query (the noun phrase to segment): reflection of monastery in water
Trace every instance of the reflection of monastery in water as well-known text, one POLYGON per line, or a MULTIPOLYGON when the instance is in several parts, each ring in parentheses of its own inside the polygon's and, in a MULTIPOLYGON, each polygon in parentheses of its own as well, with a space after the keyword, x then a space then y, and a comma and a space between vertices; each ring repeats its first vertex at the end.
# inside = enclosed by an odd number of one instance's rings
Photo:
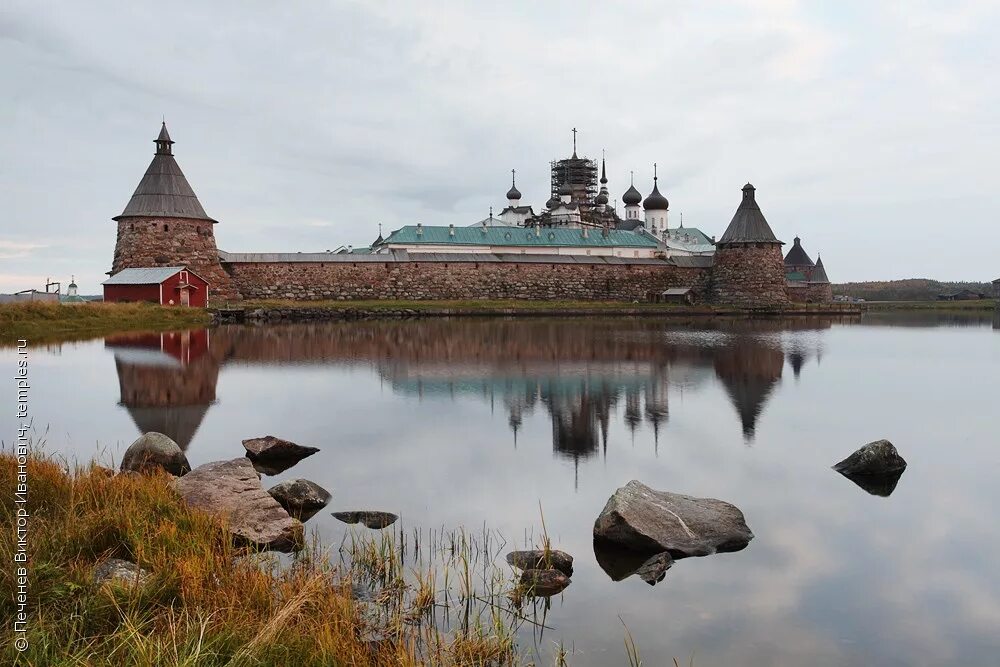
POLYGON ((419 397, 478 397, 506 411, 514 445, 526 417, 544 411, 551 420, 553 453, 576 462, 607 451, 609 424, 618 419, 634 434, 644 426, 652 430, 655 449, 670 419, 669 392, 696 390, 716 377, 730 398, 745 438, 752 441, 759 417, 781 377, 786 356, 797 378, 808 358, 819 355, 818 345, 783 342, 782 332, 790 328, 821 329, 830 326, 830 320, 810 319, 791 323, 779 321, 702 322, 709 328, 701 331, 672 327, 663 321, 555 320, 382 321, 253 327, 221 327, 208 332, 122 335, 107 339, 106 346, 114 352, 122 405, 128 410, 139 431, 162 431, 187 449, 215 399, 219 368, 226 363, 255 364, 289 363, 371 367, 398 393, 419 397))

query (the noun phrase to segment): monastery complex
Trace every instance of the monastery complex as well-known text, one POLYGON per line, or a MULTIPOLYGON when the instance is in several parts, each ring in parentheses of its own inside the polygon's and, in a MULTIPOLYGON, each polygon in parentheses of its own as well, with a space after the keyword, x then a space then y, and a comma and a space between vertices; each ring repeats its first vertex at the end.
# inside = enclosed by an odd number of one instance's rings
MULTIPOLYGON (((733 218, 719 238, 682 223, 672 227, 668 200, 660 191, 655 168, 652 191, 644 199, 633 181, 622 196, 623 216, 610 203, 606 165, 577 155, 575 139, 572 157, 551 162, 551 197, 538 212, 524 203, 513 173, 503 210, 469 226, 412 224, 381 235, 368 248, 343 248, 339 251, 284 253, 233 253, 219 250, 215 237, 216 221, 207 215, 176 161, 165 123, 155 141, 156 154, 123 212, 117 216, 117 241, 110 275, 124 295, 133 276, 181 271, 186 279, 174 288, 183 292, 207 288, 209 303, 266 298, 306 300, 335 299, 492 299, 645 301, 665 294, 682 295, 686 301, 777 310, 793 302, 820 303, 832 301, 831 286, 821 259, 811 260, 797 237, 786 255, 758 205, 754 185, 745 184, 733 218)), ((204 303, 204 295, 183 294, 183 303, 204 303)))

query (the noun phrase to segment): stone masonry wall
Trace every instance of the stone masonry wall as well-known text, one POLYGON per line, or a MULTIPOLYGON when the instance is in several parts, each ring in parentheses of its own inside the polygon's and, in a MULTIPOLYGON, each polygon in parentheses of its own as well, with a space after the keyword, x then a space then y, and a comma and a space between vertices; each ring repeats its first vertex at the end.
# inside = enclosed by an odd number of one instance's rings
POLYGON ((457 300, 496 299, 645 301, 648 291, 661 291, 670 287, 693 286, 702 291, 707 288, 708 270, 664 265, 552 264, 523 263, 425 262, 329 262, 241 263, 224 265, 243 297, 252 299, 337 300, 389 299, 410 300, 457 300))
POLYGON ((787 293, 790 301, 797 303, 829 303, 833 301, 832 285, 829 283, 803 283, 787 287, 787 293))
POLYGON ((118 230, 112 272, 116 273, 125 268, 168 266, 187 266, 210 283, 210 303, 215 306, 220 300, 239 299, 239 294, 231 278, 220 266, 212 222, 203 220, 176 218, 142 217, 129 217, 118 221, 118 230))
POLYGON ((722 246, 717 248, 713 271, 713 298, 716 303, 744 307, 783 307, 788 305, 789 301, 786 291, 785 269, 780 243, 747 243, 722 246))

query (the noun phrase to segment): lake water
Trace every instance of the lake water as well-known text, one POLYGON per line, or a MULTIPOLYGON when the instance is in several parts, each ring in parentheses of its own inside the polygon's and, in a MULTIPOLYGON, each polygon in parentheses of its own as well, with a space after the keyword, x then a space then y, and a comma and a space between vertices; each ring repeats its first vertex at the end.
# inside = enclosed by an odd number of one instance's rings
MULTIPOLYGON (((183 446, 192 465, 243 455, 242 438, 272 434, 321 448, 321 452, 265 483, 305 476, 333 492, 332 505, 306 524, 332 545, 340 543, 346 527, 329 514, 339 509, 376 509, 399 513, 406 527, 489 527, 518 544, 540 532, 539 504, 553 545, 576 556, 573 584, 552 601, 540 653, 560 641, 572 651, 570 665, 624 664, 624 621, 648 665, 667 664, 672 656, 701 665, 1000 665, 1000 520, 1000 421, 1000 330, 992 318, 888 315, 832 321, 827 319, 737 321, 488 319, 363 322, 219 328, 181 334, 129 335, 31 349, 32 411, 48 450, 81 460, 117 459, 142 430, 166 432, 183 446), (592 525, 611 493, 633 478, 659 489, 726 500, 740 507, 756 537, 744 551, 678 561, 655 587, 633 577, 614 582, 595 560, 592 525), (829 468, 860 446, 878 438, 890 438, 910 464, 890 496, 872 495, 829 468)), ((0 433, 8 448, 15 432, 11 410, 0 413, 0 433)), ((0 369, 12 376, 14 354, 0 349, 0 369)))

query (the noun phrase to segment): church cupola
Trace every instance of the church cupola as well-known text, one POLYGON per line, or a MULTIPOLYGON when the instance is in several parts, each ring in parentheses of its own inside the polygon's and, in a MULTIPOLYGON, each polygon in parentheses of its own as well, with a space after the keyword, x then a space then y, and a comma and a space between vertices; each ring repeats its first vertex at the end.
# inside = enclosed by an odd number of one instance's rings
POLYGON ((669 205, 667 198, 660 193, 658 189, 658 183, 657 166, 654 162, 654 186, 652 191, 643 203, 645 214, 646 227, 655 234, 658 228, 663 229, 667 229, 667 216, 669 205))
POLYGON ((568 182, 564 182, 560 187, 558 191, 559 198, 562 203, 570 203, 572 199, 573 189, 568 182))
POLYGON ((506 195, 510 207, 517 206, 522 196, 520 192, 516 187, 515 180, 516 171, 513 169, 511 170, 512 176, 512 185, 506 195))
POLYGON ((634 187, 634 172, 630 172, 630 188, 622 195, 622 201, 625 207, 626 220, 638 220, 642 198, 641 193, 634 187))

